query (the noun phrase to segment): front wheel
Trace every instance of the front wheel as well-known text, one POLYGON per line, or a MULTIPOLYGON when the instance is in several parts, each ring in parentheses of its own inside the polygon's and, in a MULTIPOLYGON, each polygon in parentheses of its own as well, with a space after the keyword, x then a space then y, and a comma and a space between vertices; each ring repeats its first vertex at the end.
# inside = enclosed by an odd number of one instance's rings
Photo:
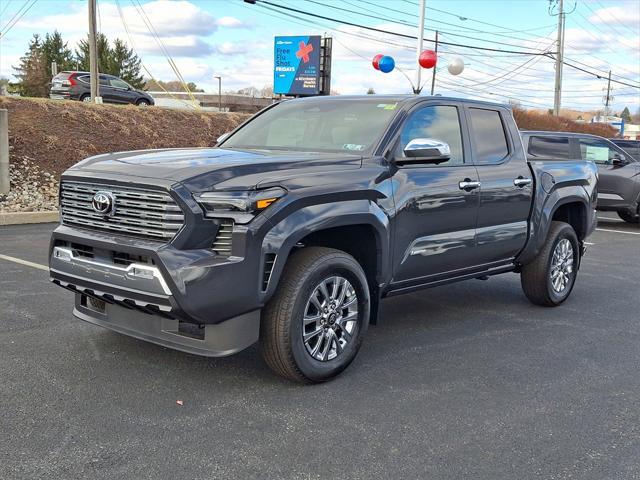
POLYGON ((617 212, 619 217, 623 220, 628 223, 636 224, 640 223, 640 210, 636 210, 635 214, 626 210, 621 210, 617 212))
POLYGON ((521 273, 521 283, 524 293, 532 303, 543 306, 556 306, 565 301, 570 294, 575 283, 579 262, 579 243, 575 232, 571 225, 563 222, 554 221, 551 225, 545 244, 534 261, 524 266, 521 273))
POLYGON ((360 265, 353 257, 339 250, 321 247, 308 247, 294 253, 287 263, 277 291, 264 310, 261 318, 260 344, 262 355, 266 362, 276 373, 295 381, 306 383, 326 381, 341 373, 354 359, 360 347, 369 322, 370 299, 366 277, 360 265))
POLYGON ((138 106, 145 107, 150 105, 150 102, 147 100, 141 99, 143 100, 139 100, 136 105, 138 106))

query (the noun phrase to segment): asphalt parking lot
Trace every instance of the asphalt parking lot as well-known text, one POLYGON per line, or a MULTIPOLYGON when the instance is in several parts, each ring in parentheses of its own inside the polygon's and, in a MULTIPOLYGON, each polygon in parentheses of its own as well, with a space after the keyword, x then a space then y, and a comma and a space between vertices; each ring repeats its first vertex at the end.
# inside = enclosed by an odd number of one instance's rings
POLYGON ((72 294, 50 283, 46 271, 48 238, 53 225, 0 227, 0 419, 0 477, 4 479, 288 478, 559 479, 640 479, 640 229, 607 216, 593 236, 572 297, 560 308, 547 309, 530 305, 521 291, 518 277, 512 274, 423 291, 383 302, 382 324, 371 328, 358 358, 342 376, 327 384, 300 387, 277 377, 263 364, 255 347, 225 359, 208 359, 176 352, 101 329, 72 318, 72 294), (29 266, 10 260, 7 256, 35 263, 29 266))

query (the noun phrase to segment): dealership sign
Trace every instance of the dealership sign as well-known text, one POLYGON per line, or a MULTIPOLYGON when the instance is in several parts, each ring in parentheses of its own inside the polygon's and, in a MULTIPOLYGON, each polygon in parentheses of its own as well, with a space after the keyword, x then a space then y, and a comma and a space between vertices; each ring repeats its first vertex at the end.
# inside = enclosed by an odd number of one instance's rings
POLYGON ((320 91, 321 38, 320 36, 285 36, 283 37, 275 37, 274 54, 274 93, 288 95, 318 95, 320 91))

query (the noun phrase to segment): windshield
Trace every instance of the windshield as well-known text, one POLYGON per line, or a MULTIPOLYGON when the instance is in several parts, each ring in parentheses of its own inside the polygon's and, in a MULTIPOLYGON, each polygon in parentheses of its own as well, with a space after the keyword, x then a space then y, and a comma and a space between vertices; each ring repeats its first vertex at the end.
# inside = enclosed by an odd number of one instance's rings
POLYGON ((264 112, 223 142, 224 148, 286 149, 294 150, 326 152, 367 152, 374 147, 399 107, 399 102, 395 100, 367 98, 343 100, 324 97, 297 101, 286 101, 264 112))

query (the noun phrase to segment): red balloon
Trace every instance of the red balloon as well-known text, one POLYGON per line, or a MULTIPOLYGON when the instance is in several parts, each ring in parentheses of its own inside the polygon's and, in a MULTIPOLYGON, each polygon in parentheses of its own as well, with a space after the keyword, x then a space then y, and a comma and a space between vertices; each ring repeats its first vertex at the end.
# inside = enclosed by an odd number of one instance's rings
POLYGON ((379 62, 381 58, 383 58, 384 55, 380 54, 378 54, 373 57, 372 64, 374 68, 374 69, 379 70, 379 62))
POLYGON ((432 68, 436 65, 437 61, 437 55, 434 51, 430 50, 424 50, 419 57, 419 62, 420 66, 427 69, 432 68))

